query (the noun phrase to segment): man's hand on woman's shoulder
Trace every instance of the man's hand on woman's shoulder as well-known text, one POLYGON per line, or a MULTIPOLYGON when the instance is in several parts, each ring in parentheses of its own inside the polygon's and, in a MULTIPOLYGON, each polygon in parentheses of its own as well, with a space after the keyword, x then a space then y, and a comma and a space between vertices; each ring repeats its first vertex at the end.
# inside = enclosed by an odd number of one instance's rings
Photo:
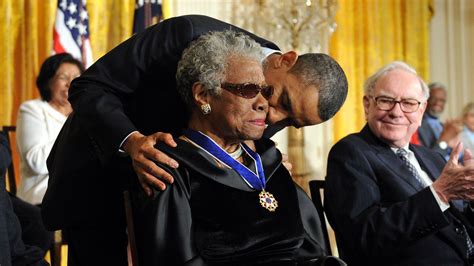
POLYGON ((166 184, 173 184, 173 177, 163 169, 156 165, 156 162, 168 165, 173 168, 177 168, 179 166, 177 162, 153 146, 160 141, 172 147, 176 147, 177 145, 171 134, 159 132, 146 136, 138 132, 136 132, 129 136, 122 146, 123 150, 128 153, 132 160, 133 167, 138 177, 140 183, 146 194, 150 196, 153 194, 151 186, 159 190, 163 190, 166 188, 166 184))

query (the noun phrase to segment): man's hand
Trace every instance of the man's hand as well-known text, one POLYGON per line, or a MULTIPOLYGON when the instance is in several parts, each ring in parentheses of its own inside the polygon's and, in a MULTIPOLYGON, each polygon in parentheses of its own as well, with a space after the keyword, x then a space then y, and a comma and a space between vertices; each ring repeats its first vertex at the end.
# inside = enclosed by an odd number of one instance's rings
POLYGON ((175 147, 177 146, 171 134, 158 132, 148 136, 145 136, 138 132, 136 132, 128 137, 122 147, 124 151, 128 153, 132 159, 133 167, 138 177, 140 183, 145 192, 148 196, 152 196, 152 191, 151 186, 163 191, 166 187, 166 183, 170 184, 173 183, 173 178, 168 172, 157 166, 155 162, 159 162, 168 165, 173 168, 178 168, 178 163, 154 147, 156 143, 161 141, 170 146, 175 147))
POLYGON ((464 158, 465 166, 458 163, 460 153, 462 149, 462 143, 458 143, 452 152, 450 158, 444 168, 440 176, 433 184, 433 188, 443 201, 446 203, 451 200, 459 199, 464 200, 474 200, 474 165, 472 155, 468 150, 464 158))
POLYGON ((474 165, 474 157, 472 153, 469 149, 465 149, 463 159, 463 164, 466 166, 470 165, 474 165))

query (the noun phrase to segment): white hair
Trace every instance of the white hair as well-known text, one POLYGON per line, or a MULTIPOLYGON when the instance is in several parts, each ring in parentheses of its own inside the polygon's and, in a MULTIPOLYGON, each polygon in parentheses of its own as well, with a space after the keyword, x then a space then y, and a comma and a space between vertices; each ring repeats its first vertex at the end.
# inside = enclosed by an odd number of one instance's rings
POLYGON ((372 95, 374 91, 375 84, 381 77, 392 71, 397 69, 402 70, 415 75, 418 77, 420 84, 422 88, 424 100, 427 100, 429 97, 429 89, 425 82, 419 77, 415 69, 409 65, 404 62, 400 61, 395 61, 386 65, 381 68, 374 74, 367 79, 364 84, 364 91, 365 95, 372 95))

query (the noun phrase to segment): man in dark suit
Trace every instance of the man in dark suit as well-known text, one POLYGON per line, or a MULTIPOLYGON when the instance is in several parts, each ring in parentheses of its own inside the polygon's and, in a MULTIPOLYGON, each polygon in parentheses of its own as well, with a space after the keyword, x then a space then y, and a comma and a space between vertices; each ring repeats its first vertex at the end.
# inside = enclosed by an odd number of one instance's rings
POLYGON ((430 92, 430 96, 427 102, 427 108, 422 120, 422 124, 418 130, 418 134, 421 144, 438 152, 443 155, 446 159, 449 158, 450 153, 454 147, 460 140, 460 134, 463 128, 462 121, 458 119, 448 120, 443 124, 440 119, 440 115, 443 113, 447 97, 447 92, 444 84, 437 82, 433 82, 428 85, 430 92))
POLYGON ((367 123, 361 132, 347 136, 340 141, 331 149, 328 160, 325 195, 325 206, 329 221, 335 230, 340 256, 351 265, 466 265, 472 255, 472 227, 462 214, 450 204, 451 199, 473 199, 474 193, 471 189, 474 185, 474 163, 470 152, 466 152, 465 165, 458 164, 458 157, 462 147, 459 143, 447 164, 441 155, 423 147, 409 144, 409 140, 420 124, 429 94, 427 87, 412 68, 401 62, 394 62, 384 67, 366 81, 363 101, 367 123))
POLYGON ((43 251, 34 246, 25 245, 22 239, 22 232, 19 220, 14 212, 9 194, 6 190, 5 184, 5 174, 7 169, 11 162, 11 155, 8 142, 3 132, 0 131, 0 265, 10 266, 11 265, 49 265, 43 258, 43 251))
POLYGON ((171 135, 160 132, 166 132, 178 135, 187 122, 187 111, 176 90, 175 76, 177 63, 183 51, 192 40, 209 31, 231 29, 244 32, 266 48, 265 75, 267 83, 274 87, 274 94, 269 104, 270 108, 269 123, 274 124, 278 130, 288 125, 301 126, 320 123, 332 117, 342 105, 347 94, 347 81, 341 67, 329 56, 321 54, 308 54, 299 56, 294 52, 281 53, 275 44, 228 24, 205 16, 192 15, 168 19, 125 41, 100 59, 79 78, 73 81, 70 91, 70 98, 74 111, 67 120, 48 159, 49 186, 43 201, 42 213, 45 224, 51 229, 63 228, 68 234, 70 258, 78 264, 103 263, 118 265, 123 264, 125 242, 122 192, 126 186, 126 180, 136 172, 145 190, 151 192, 148 183, 164 189, 165 185, 154 176, 159 176, 167 182, 172 182, 170 175, 153 162, 158 161, 177 168, 177 164, 153 146, 160 141, 174 146, 171 135))

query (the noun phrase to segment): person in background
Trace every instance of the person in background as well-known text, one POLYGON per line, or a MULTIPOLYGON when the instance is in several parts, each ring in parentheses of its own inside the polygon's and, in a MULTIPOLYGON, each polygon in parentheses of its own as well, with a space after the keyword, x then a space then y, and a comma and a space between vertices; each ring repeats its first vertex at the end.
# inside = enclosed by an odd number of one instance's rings
POLYGON ((367 123, 359 133, 349 135, 334 145, 329 153, 325 191, 324 204, 328 220, 334 229, 341 258, 351 265, 471 265, 474 252, 472 241, 474 234, 472 226, 465 215, 452 206, 452 200, 474 200, 474 161, 472 153, 465 149, 464 166, 457 161, 462 149, 461 143, 455 146, 448 162, 438 153, 425 147, 409 144, 409 140, 421 123, 429 95, 429 89, 413 68, 402 62, 392 62, 379 70, 365 81, 363 103, 367 123))
POLYGON ((20 172, 21 182, 18 191, 18 197, 29 203, 36 205, 40 205, 48 185, 48 170, 46 164, 46 160, 59 133, 68 116, 72 111, 72 107, 68 100, 68 93, 71 81, 80 75, 84 70, 81 62, 66 53, 60 53, 52 56, 46 59, 42 65, 38 76, 36 82, 41 98, 24 102, 20 105, 17 121, 17 143, 20 159, 20 172))
POLYGON ((464 127, 461 133, 461 140, 465 148, 471 149, 469 150, 473 152, 474 152, 474 102, 469 102, 464 108, 462 112, 462 119, 464 126, 464 127))
POLYGON ((11 199, 14 210, 20 221, 23 233, 22 238, 25 243, 40 247, 44 253, 50 248, 54 240, 53 232, 46 230, 41 218, 40 206, 48 184, 48 171, 46 165, 46 160, 57 136, 68 115, 73 111, 67 98, 69 87, 72 80, 80 75, 84 70, 81 62, 66 53, 62 53, 51 56, 44 61, 40 69, 36 82, 41 98, 24 102, 20 107, 17 122, 17 129, 16 133, 17 143, 20 159, 20 175, 21 181, 17 193, 18 198, 11 194, 11 199))
POLYGON ((426 111, 423 117, 421 126, 418 130, 418 136, 419 140, 423 146, 430 148, 442 154, 447 160, 451 151, 460 139, 460 133, 462 129, 462 123, 459 119, 448 120, 443 124, 439 118, 443 112, 447 98, 447 92, 444 84, 437 82, 429 83, 430 94, 426 111))
MULTIPOLYGON (((185 50, 179 63, 176 77, 179 92, 191 115, 187 128, 177 142, 177 148, 170 148, 160 142, 160 148, 181 163, 178 170, 165 167, 175 179, 175 183, 164 191, 155 191, 153 198, 147 197, 134 178, 140 196, 136 225, 139 256, 142 265, 271 265, 324 265, 326 251, 317 212, 309 197, 293 181, 289 173, 281 163, 281 155, 271 140, 263 139, 256 143, 256 154, 246 145, 245 141, 258 140, 262 137, 269 108, 267 99, 272 96, 273 88, 266 85, 260 61, 263 57, 260 46, 247 36, 230 31, 203 34, 185 50)), ((338 259, 332 258, 335 266, 338 259)))
POLYGON ((0 265, 5 266, 23 266, 27 265, 34 266, 50 265, 43 259, 44 253, 38 247, 26 245, 22 240, 22 232, 20 223, 13 209, 9 194, 6 190, 5 179, 6 170, 11 163, 11 153, 7 139, 2 131, 0 131, 0 265))

